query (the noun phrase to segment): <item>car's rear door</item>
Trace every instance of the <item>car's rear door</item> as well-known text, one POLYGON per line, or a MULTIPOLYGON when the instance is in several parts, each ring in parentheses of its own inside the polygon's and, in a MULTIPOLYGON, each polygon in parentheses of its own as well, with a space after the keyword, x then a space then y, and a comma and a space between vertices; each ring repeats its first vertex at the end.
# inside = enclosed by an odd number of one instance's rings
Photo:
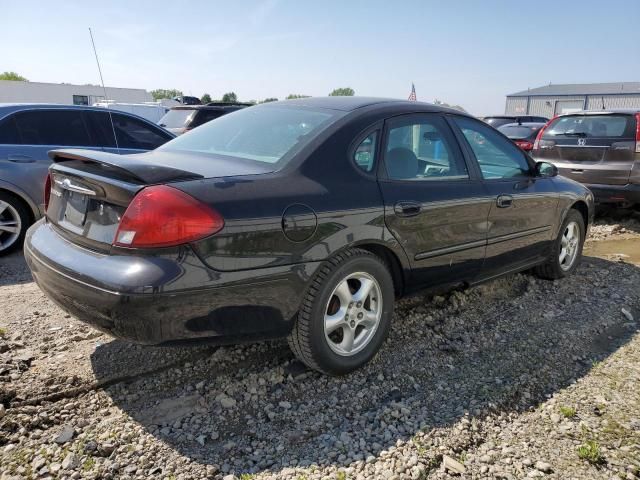
POLYGON ((437 113, 421 113, 395 117, 386 121, 384 137, 382 145, 383 161, 379 171, 379 183, 384 200, 386 225, 404 249, 411 262, 413 283, 422 286, 460 282, 472 279, 478 274, 484 258, 487 233, 487 219, 490 207, 481 182, 473 170, 468 167, 455 135, 442 115, 437 113))
POLYGON ((533 162, 516 146, 500 133, 481 122, 468 116, 451 116, 452 122, 465 139, 464 146, 469 155, 473 157, 479 167, 485 189, 490 199, 491 208, 488 219, 489 227, 485 262, 483 266, 483 276, 490 276, 536 262, 546 257, 550 247, 550 243, 554 236, 553 226, 556 222, 558 199, 558 195, 552 179, 535 176, 533 162))
POLYGON ((628 183, 636 155, 635 148, 636 120, 634 116, 629 114, 606 114, 592 113, 560 116, 551 122, 544 132, 533 153, 536 159, 552 162, 557 166, 561 175, 586 184, 624 185, 628 183))
POLYGON ((28 194, 36 205, 42 205, 43 201, 44 184, 51 161, 48 156, 48 151, 56 148, 79 147, 90 149, 96 148, 96 142, 87 124, 83 109, 72 109, 55 108, 51 109, 35 109, 16 112, 3 120, 3 124, 10 127, 14 144, 5 143, 0 146, 0 159, 1 163, 0 174, 3 180, 12 183, 28 194))

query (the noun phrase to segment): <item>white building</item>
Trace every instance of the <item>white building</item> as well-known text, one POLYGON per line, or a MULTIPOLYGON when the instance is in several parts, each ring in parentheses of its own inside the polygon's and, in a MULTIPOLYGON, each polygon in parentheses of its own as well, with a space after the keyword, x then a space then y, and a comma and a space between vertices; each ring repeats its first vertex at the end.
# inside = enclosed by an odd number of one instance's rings
MULTIPOLYGON (((0 80, 0 103, 48 103, 63 104, 90 105, 106 100, 102 86, 92 85, 80 85, 14 81, 0 80)), ((106 87, 108 99, 116 102, 135 103, 141 103, 153 101, 152 95, 144 89, 137 89, 106 87)))

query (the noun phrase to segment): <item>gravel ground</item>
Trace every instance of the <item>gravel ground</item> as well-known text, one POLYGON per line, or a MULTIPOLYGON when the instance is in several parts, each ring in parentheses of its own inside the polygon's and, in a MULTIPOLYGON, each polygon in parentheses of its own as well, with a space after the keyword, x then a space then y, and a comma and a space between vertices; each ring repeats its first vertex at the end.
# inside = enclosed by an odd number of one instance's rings
MULTIPOLYGON (((513 275, 475 288, 436 297, 416 296, 398 302, 390 338, 372 364, 344 378, 329 378, 304 369, 281 341, 231 347, 167 348, 140 347, 109 338, 69 317, 45 298, 32 281, 20 254, 0 259, 0 328, 0 478, 30 478, 297 479, 361 479, 528 478, 585 479, 640 478, 640 265, 586 256, 576 276, 552 283, 526 274, 513 275)), ((632 218, 617 223, 604 219, 593 227, 591 242, 640 237, 640 223, 632 218)))

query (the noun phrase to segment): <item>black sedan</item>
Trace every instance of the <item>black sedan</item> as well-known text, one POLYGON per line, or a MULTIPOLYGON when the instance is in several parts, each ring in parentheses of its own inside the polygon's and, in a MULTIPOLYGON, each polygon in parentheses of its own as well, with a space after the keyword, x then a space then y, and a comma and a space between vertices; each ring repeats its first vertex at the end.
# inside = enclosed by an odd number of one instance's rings
POLYGON ((287 336, 294 353, 310 367, 331 374, 345 374, 373 358, 389 331, 395 299, 420 289, 439 289, 475 284, 504 274, 533 268, 543 278, 558 279, 575 272, 593 211, 593 196, 582 185, 558 176, 554 166, 535 162, 495 129, 460 112, 417 102, 351 97, 328 97, 276 102, 240 110, 206 124, 146 154, 123 156, 88 150, 52 150, 46 217, 28 231, 25 254, 36 282, 48 296, 71 314, 114 336, 149 344, 171 344, 196 341, 234 342, 287 336))

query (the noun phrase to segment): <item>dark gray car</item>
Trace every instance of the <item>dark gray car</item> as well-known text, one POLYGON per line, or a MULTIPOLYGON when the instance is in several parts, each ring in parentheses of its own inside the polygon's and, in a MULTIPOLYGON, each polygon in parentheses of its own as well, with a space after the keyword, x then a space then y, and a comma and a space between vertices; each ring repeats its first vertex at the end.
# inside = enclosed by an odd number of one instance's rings
POLYGON ((0 104, 0 256, 20 246, 27 228, 44 214, 44 190, 48 168, 51 163, 47 151, 62 147, 78 147, 123 154, 153 150, 175 136, 141 117, 122 112, 111 112, 114 126, 106 109, 78 106, 62 105, 0 104), (117 137, 117 148, 114 134, 114 130, 117 137))
POLYGON ((597 203, 605 204, 616 204, 627 207, 640 204, 640 110, 606 110, 604 111, 583 111, 555 117, 539 133, 531 155, 537 160, 551 162, 557 166, 560 174, 584 184, 593 192, 597 203))

